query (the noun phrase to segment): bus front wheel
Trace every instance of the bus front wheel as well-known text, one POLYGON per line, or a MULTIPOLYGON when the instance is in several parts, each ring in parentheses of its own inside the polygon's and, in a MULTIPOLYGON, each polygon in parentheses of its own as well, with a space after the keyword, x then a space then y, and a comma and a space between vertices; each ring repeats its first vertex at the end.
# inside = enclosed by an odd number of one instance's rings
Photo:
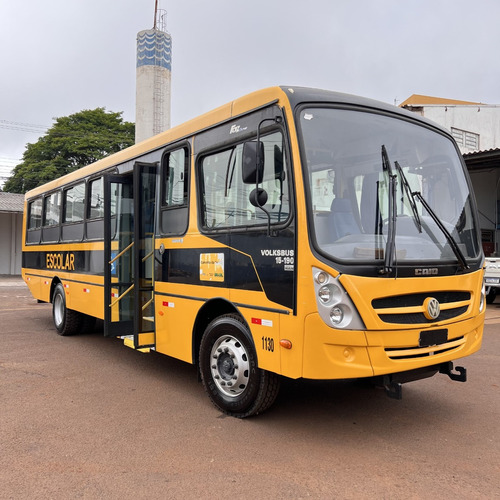
POLYGON ((258 368, 256 351, 249 331, 240 317, 236 315, 223 315, 212 321, 208 326, 202 338, 199 355, 199 363, 201 376, 204 387, 214 405, 223 412, 229 415, 242 418, 260 413, 267 409, 275 400, 279 390, 279 375, 258 368))
POLYGON ((53 307, 53 316, 54 324, 58 333, 63 336, 72 335, 78 333, 82 327, 83 315, 76 311, 66 308, 66 302, 65 293, 63 285, 60 282, 55 288, 52 301, 53 307))

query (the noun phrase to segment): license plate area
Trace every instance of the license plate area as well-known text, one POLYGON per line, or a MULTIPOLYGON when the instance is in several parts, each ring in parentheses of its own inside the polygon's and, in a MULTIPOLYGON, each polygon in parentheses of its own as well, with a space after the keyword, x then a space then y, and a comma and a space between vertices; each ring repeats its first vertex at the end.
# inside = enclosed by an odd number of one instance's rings
POLYGON ((420 332, 419 343, 419 347, 427 347, 435 345, 439 345, 448 342, 448 329, 437 329, 439 330, 422 331, 420 332))
POLYGON ((500 278, 485 278, 485 283, 494 284, 499 284, 500 282, 500 278))

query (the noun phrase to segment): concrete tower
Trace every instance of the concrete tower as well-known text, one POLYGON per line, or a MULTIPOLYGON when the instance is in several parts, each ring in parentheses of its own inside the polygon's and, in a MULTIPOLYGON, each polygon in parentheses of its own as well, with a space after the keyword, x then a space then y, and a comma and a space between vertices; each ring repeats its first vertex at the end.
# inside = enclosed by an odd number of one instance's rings
POLYGON ((170 35, 165 30, 165 22, 166 16, 165 11, 160 11, 155 7, 155 20, 153 29, 140 31, 137 36, 136 90, 136 118, 135 139, 137 143, 170 128, 171 88, 171 66, 172 40, 170 35))

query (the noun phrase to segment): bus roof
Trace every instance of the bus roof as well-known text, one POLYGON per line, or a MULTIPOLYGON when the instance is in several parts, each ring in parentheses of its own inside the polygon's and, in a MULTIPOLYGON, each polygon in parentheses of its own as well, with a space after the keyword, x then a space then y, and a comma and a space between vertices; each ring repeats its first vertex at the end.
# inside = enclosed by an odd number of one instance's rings
POLYGON ((113 167, 157 149, 167 144, 190 136, 200 131, 230 119, 256 107, 262 106, 284 97, 280 87, 270 87, 244 96, 221 106, 202 115, 136 144, 68 174, 28 191, 25 196, 28 199, 93 174, 113 167))
POLYGON ((167 144, 186 138, 206 129, 243 114, 254 109, 276 102, 283 104, 287 100, 293 109, 296 105, 303 103, 317 103, 324 102, 349 105, 386 111, 424 122, 449 133, 431 121, 422 118, 408 111, 386 103, 353 95, 332 91, 304 87, 284 86, 275 86, 256 91, 234 100, 215 109, 123 150, 31 190, 24 195, 28 199, 86 177, 114 167, 161 148, 167 144))

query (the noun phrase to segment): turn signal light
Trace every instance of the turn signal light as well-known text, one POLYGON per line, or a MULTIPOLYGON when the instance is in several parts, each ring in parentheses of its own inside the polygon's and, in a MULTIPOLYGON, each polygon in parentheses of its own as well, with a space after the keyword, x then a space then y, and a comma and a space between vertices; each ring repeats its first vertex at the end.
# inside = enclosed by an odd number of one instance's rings
POLYGON ((291 349, 292 347, 292 342, 286 339, 281 339, 279 342, 280 346, 286 349, 291 349))

